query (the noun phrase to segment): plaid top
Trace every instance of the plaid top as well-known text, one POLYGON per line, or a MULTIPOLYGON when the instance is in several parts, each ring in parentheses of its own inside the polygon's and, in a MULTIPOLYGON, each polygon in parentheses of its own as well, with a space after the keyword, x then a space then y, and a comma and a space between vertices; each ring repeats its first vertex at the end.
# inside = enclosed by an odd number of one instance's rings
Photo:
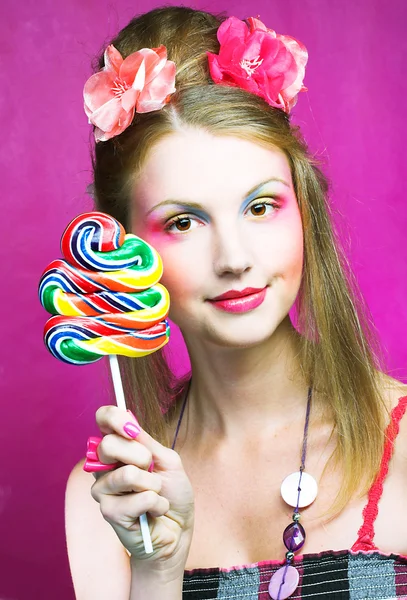
MULTIPOLYGON (((345 551, 328 551, 317 554, 305 554, 296 558, 292 564, 298 569, 300 577, 298 589, 289 597, 294 600, 310 599, 315 600, 324 600, 327 596, 333 600, 389 600, 397 598, 407 598, 407 556, 385 555, 379 552, 368 553, 360 551, 356 553, 345 551)), ((270 600, 268 589, 270 579, 274 572, 283 565, 285 561, 264 561, 253 565, 226 569, 213 568, 185 571, 184 577, 183 600, 221 599, 226 600, 270 600)))
MULTIPOLYGON (((378 503, 383 490, 383 483, 386 477, 401 419, 407 407, 407 396, 401 398, 391 414, 391 419, 386 431, 386 440, 380 470, 368 494, 368 500, 363 512, 363 523, 359 530, 357 540, 350 550, 336 551, 327 551, 317 554, 306 554, 295 557, 292 563, 299 572, 299 585, 289 598, 295 600, 322 600, 328 597, 333 600, 388 600, 400 598, 407 600, 407 556, 395 554, 384 555, 374 544, 374 525, 378 512, 378 503)), ((284 564, 285 560, 270 560, 249 565, 226 568, 209 568, 188 570, 184 572, 183 600, 269 600, 268 587, 272 575, 284 564)))

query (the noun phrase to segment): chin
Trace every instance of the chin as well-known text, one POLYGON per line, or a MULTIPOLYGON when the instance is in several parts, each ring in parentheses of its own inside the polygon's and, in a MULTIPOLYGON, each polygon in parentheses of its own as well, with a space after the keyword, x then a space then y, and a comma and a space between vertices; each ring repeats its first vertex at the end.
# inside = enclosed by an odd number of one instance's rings
POLYGON ((278 323, 271 324, 267 327, 262 321, 259 325, 255 324, 244 326, 243 323, 240 327, 212 329, 206 332, 205 338, 211 342, 221 347, 236 348, 252 348, 264 344, 271 338, 278 328, 278 323))
POLYGON ((193 345, 193 340, 205 342, 205 341, 220 347, 241 349, 255 347, 267 343, 277 332, 281 332, 285 325, 290 324, 289 310, 292 304, 286 303, 277 310, 275 306, 260 312, 252 311, 239 315, 231 315, 229 319, 227 314, 192 316, 192 312, 178 314, 170 313, 170 318, 181 330, 185 339, 189 339, 193 345))

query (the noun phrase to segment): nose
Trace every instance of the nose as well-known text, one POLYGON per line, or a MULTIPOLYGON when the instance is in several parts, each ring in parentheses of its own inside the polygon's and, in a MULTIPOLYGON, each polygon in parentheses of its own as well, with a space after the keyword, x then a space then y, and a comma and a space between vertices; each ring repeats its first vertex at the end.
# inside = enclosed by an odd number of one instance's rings
POLYGON ((253 265, 253 260, 248 241, 244 236, 238 225, 223 227, 222 230, 218 229, 214 232, 213 249, 214 247, 214 267, 215 273, 219 276, 228 275, 233 275, 238 276, 251 269, 253 265))

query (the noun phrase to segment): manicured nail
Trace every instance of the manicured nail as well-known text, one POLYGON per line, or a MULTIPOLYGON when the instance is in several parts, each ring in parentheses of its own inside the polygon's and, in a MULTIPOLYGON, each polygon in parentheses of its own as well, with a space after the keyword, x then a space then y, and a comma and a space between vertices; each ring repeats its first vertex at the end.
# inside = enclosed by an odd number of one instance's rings
POLYGON ((127 422, 123 427, 123 429, 128 436, 134 439, 139 435, 141 430, 139 426, 134 423, 130 422, 127 422))
POLYGON ((148 469, 148 472, 152 472, 154 468, 154 461, 153 459, 148 469))
POLYGON ((86 457, 91 460, 94 461, 98 461, 99 459, 98 455, 97 454, 97 448, 102 440, 102 438, 100 437, 89 437, 87 441, 87 448, 86 457))
POLYGON ((101 463, 100 461, 96 461, 87 459, 84 464, 83 466, 83 470, 90 473, 92 472, 107 471, 114 469, 118 466, 119 466, 119 463, 107 464, 101 463))

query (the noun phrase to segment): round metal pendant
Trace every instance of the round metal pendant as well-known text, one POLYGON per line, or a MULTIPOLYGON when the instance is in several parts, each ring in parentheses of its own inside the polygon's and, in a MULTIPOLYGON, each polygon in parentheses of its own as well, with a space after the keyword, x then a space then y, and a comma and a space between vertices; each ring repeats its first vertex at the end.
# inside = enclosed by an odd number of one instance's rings
MULTIPOLYGON (((315 500, 318 492, 318 486, 316 480, 309 474, 303 471, 301 479, 301 486, 299 496, 298 507, 301 508, 308 506, 315 500)), ((283 481, 281 485, 281 494, 284 501, 291 507, 296 508, 297 506, 299 482, 301 473, 298 471, 287 476, 283 481)))

